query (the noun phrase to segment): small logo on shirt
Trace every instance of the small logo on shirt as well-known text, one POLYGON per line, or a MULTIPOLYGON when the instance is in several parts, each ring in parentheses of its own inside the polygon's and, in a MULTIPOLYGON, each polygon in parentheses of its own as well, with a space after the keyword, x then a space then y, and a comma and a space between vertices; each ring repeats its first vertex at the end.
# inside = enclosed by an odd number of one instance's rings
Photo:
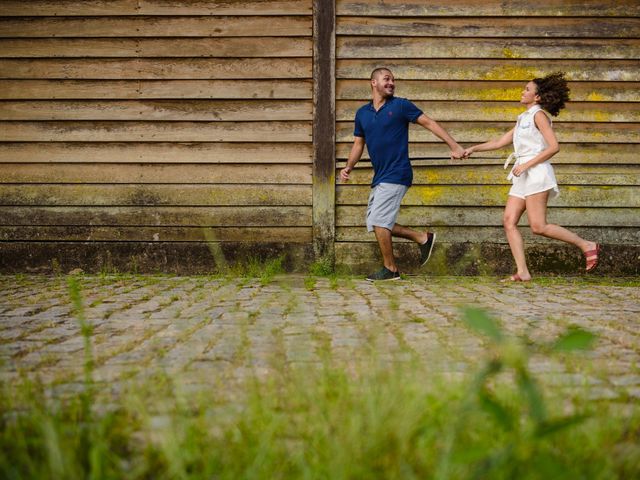
POLYGON ((393 111, 389 111, 388 114, 388 116, 392 116, 393 115, 393 111))

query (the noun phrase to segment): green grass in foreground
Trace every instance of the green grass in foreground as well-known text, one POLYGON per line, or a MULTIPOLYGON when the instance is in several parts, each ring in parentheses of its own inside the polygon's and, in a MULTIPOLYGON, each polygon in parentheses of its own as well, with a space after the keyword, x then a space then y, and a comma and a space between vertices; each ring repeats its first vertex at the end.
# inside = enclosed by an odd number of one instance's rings
MULTIPOLYGON (((105 396, 92 379, 91 328, 82 328, 85 339, 85 379, 80 393, 52 399, 43 385, 25 380, 17 384, 0 384, 0 478, 7 479, 406 479, 618 479, 640 478, 640 416, 638 408, 621 409, 619 405, 587 401, 587 391, 567 397, 566 392, 544 390, 527 365, 532 350, 558 356, 579 349, 588 349, 595 338, 587 332, 572 329, 552 344, 533 346, 506 336, 495 322, 482 311, 470 309, 462 317, 469 327, 484 336, 488 343, 486 359, 478 359, 477 371, 463 377, 432 374, 426 364, 377 362, 375 358, 344 365, 328 359, 321 365, 295 368, 281 365, 271 376, 244 380, 232 402, 218 384, 195 394, 184 391, 178 379, 159 373, 145 382, 132 384, 119 396, 104 402, 105 396)), ((69 286, 80 325, 84 322, 79 284, 72 279, 69 286)))
MULTIPOLYGON (((246 395, 234 405, 223 405, 213 390, 196 396, 183 394, 169 378, 156 378, 154 384, 135 385, 107 411, 86 410, 81 396, 61 401, 47 400, 40 386, 24 384, 17 390, 2 392, 2 421, 0 439, 0 477, 44 479, 119 478, 250 479, 301 478, 318 479, 483 479, 594 479, 639 478, 639 415, 628 417, 615 407, 592 405, 581 399, 571 407, 581 413, 545 432, 538 428, 517 388, 505 384, 493 385, 491 399, 503 407, 484 407, 468 384, 426 377, 426 371, 405 365, 392 369, 374 369, 354 375, 342 369, 328 368, 283 371, 281 376, 261 382, 247 382, 246 395)), ((567 405, 560 397, 545 402, 548 412, 561 412, 567 405)))

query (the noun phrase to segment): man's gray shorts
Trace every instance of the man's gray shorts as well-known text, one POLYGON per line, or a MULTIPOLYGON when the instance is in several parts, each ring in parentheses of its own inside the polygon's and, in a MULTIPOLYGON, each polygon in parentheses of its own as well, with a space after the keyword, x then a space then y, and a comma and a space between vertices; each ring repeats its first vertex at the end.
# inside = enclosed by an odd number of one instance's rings
POLYGON ((405 185, 385 183, 381 183, 372 188, 369 198, 366 221, 368 232, 374 231, 374 226, 383 227, 391 231, 396 222, 401 202, 408 189, 405 185))

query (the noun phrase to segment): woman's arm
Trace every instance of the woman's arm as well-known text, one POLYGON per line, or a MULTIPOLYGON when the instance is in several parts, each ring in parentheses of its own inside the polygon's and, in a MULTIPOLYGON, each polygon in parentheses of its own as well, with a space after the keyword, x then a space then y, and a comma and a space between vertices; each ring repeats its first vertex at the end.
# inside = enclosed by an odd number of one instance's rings
POLYGON ((471 155, 472 153, 482 151, 489 151, 499 149, 505 147, 513 142, 513 136, 515 129, 515 127, 498 139, 491 140, 484 143, 472 146, 464 150, 464 156, 467 157, 471 155))

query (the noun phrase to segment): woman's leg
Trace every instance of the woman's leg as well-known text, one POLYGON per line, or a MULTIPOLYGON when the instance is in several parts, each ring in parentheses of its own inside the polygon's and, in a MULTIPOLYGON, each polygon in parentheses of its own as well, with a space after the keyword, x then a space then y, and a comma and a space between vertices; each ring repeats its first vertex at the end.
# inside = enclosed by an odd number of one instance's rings
POLYGON ((531 230, 535 234, 563 241, 575 245, 585 252, 595 249, 597 245, 596 243, 583 239, 576 234, 565 228, 554 224, 548 224, 546 221, 547 202, 550 191, 546 191, 526 197, 526 209, 531 230))
POLYGON ((524 250, 524 242, 517 226, 519 220, 526 208, 526 204, 525 200, 511 195, 508 197, 503 216, 503 224, 509 245, 517 267, 517 274, 520 279, 525 281, 530 280, 531 276, 527 268, 524 250))

